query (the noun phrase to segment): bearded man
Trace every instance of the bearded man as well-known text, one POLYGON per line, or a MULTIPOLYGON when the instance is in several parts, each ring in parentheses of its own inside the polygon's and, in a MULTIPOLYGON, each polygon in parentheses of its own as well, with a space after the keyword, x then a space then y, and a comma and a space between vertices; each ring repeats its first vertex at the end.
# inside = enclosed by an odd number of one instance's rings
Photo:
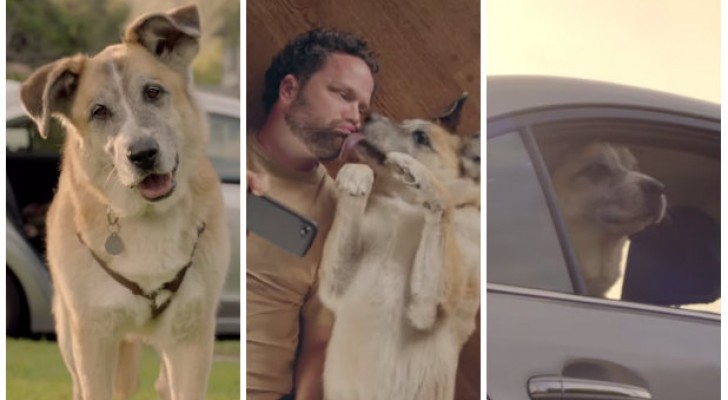
POLYGON ((322 305, 317 295, 319 266, 324 242, 336 210, 336 186, 322 163, 337 160, 345 137, 357 131, 371 103, 378 66, 365 41, 348 33, 326 29, 316 29, 298 36, 275 57, 265 76, 264 104, 266 119, 260 130, 248 134, 247 141, 248 188, 258 195, 264 193, 317 223, 319 233, 307 254, 300 258, 289 254, 255 235, 247 235, 246 305, 247 313, 246 341, 247 365, 246 398, 256 400, 320 400, 323 396, 322 375, 325 350, 333 322, 332 315, 322 305))

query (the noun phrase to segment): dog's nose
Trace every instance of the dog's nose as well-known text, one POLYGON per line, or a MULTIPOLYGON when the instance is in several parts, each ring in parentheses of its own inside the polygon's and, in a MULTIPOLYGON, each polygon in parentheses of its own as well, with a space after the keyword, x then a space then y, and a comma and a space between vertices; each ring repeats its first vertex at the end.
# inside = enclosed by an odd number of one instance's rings
POLYGON ((143 170, 150 170, 156 163, 159 151, 159 145, 153 138, 145 138, 135 141, 129 148, 127 154, 128 159, 136 166, 143 170))
POLYGON ((645 194, 658 196, 664 194, 665 186, 660 182, 656 180, 652 179, 646 179, 639 183, 640 187, 645 194))

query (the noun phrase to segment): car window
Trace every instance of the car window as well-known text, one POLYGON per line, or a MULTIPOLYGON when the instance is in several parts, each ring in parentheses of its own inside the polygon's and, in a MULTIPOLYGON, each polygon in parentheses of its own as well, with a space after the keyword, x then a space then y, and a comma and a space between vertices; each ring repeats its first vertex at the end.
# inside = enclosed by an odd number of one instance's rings
POLYGON ((488 139, 487 152, 487 186, 488 199, 487 204, 488 282, 524 287, 550 290, 569 293, 573 291, 565 261, 544 194, 533 165, 522 140, 518 132, 511 132, 488 139))
POLYGON ((55 119, 50 119, 49 134, 47 138, 42 138, 39 133, 36 125, 30 118, 23 116, 6 122, 7 137, 6 144, 6 150, 13 152, 48 153, 59 153, 63 143, 64 137, 64 130, 61 124, 55 119))
POLYGON ((235 182, 239 183, 240 179, 240 119, 219 114, 209 113, 210 133, 210 142, 208 148, 208 153, 216 169, 224 181, 235 182))
POLYGON ((600 297, 673 307, 681 307, 720 313, 720 146, 718 132, 664 122, 595 118, 537 124, 531 127, 554 183, 552 188, 557 195, 560 212, 569 228, 569 244, 578 256, 576 261, 587 286, 604 276, 588 275, 595 264, 603 270, 618 266, 617 278, 600 297), (639 227, 630 225, 628 235, 623 227, 633 223, 638 211, 647 212, 650 195, 655 189, 653 181, 659 183, 666 202, 664 217, 658 222, 640 223, 639 227), (589 235, 600 238, 624 236, 625 240, 617 246, 605 244, 595 246, 589 235), (625 157, 606 157, 607 149, 593 147, 587 156, 584 149, 597 143, 625 153, 625 157), (599 223, 584 223, 581 214, 594 219, 599 223), (561 176, 568 168, 572 168, 573 174, 561 176), (608 211, 610 219, 601 218, 608 211))
POLYGON ((6 149, 10 151, 16 151, 30 147, 30 137, 27 128, 23 127, 6 126, 6 149))

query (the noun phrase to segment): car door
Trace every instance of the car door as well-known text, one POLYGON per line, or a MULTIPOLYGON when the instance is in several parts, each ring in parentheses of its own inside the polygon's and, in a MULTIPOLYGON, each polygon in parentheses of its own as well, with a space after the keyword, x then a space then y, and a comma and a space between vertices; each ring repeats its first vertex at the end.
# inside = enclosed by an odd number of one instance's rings
MULTIPOLYGON (((549 399, 720 399, 720 291, 719 236, 720 206, 720 123, 718 117, 707 117, 647 108, 584 105, 523 112, 488 121, 487 168, 487 267, 487 389, 490 400, 549 399), (636 233, 623 263, 623 277, 606 298, 585 297, 584 281, 551 184, 548 165, 556 158, 568 156, 568 144, 593 140, 608 141, 630 146, 649 174, 665 182, 672 228, 685 219, 683 215, 699 216, 701 223, 688 222, 676 245, 650 244, 636 233), (639 254, 652 254, 658 259, 650 265, 639 254), (673 267, 666 257, 682 260, 673 267)), ((657 227, 644 235, 660 236, 657 227)))

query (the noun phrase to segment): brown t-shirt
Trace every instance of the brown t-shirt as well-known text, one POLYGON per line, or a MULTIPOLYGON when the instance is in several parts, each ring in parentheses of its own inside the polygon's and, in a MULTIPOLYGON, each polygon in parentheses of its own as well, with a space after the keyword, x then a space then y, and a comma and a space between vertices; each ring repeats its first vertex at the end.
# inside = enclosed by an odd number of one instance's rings
POLYGON ((266 195, 318 223, 318 235, 307 254, 300 258, 290 254, 252 233, 247 236, 246 307, 247 398, 259 400, 276 399, 292 391, 294 362, 299 339, 300 325, 304 322, 331 326, 333 319, 332 314, 321 303, 317 295, 318 275, 324 240, 333 220, 336 203, 335 183, 321 164, 311 172, 291 171, 276 164, 269 159, 253 134, 249 133, 247 137, 247 170, 267 174, 270 186, 266 195))

